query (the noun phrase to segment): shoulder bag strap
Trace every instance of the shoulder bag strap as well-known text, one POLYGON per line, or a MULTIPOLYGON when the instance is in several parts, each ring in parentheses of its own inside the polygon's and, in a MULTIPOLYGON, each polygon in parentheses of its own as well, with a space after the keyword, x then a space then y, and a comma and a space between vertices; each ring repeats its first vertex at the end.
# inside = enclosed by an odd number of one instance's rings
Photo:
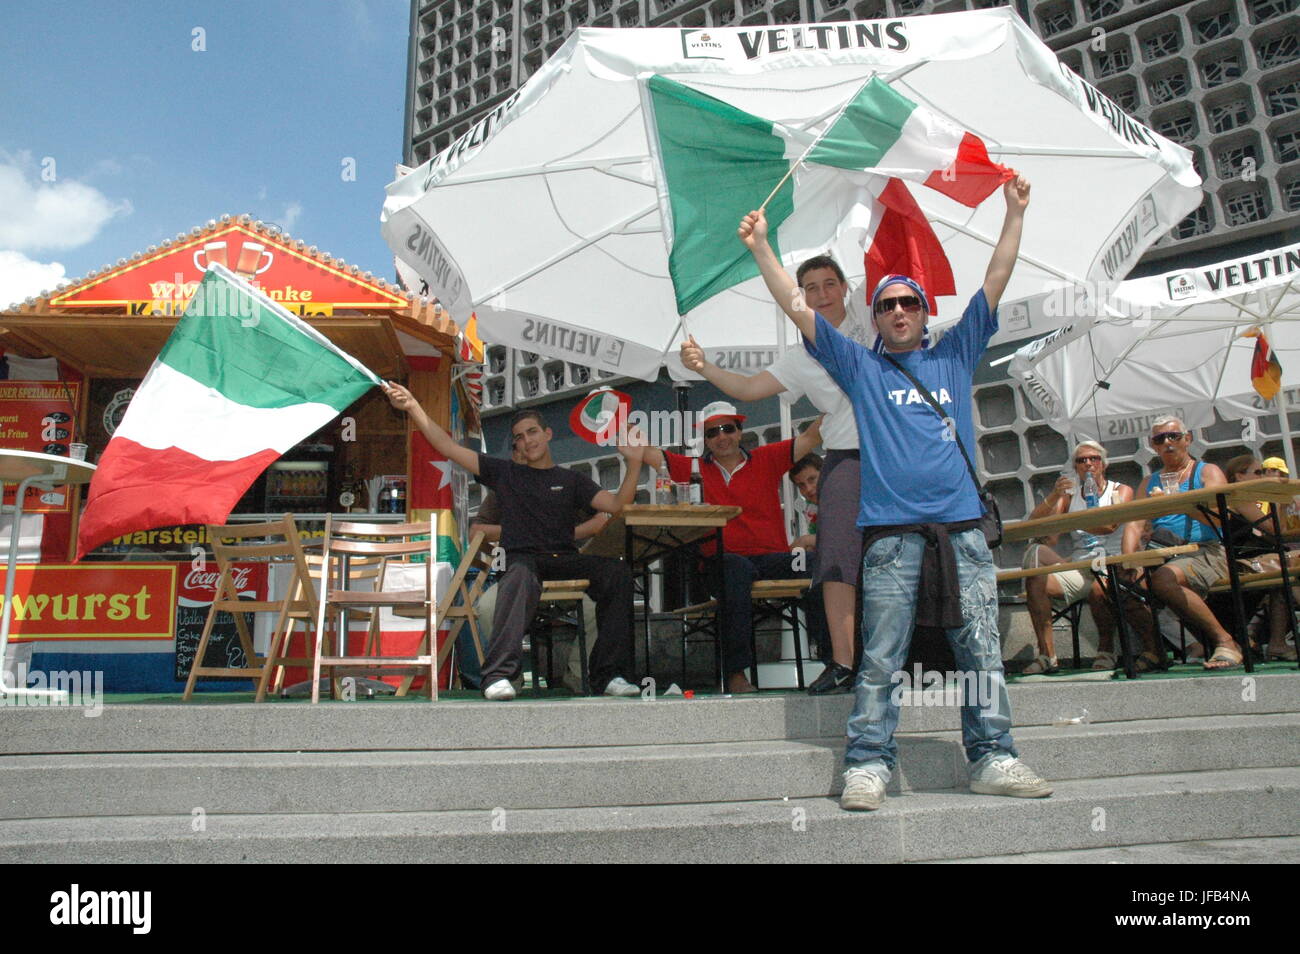
POLYGON ((882 351, 881 355, 910 380, 916 388, 918 392, 939 416, 945 422, 952 420, 953 426, 953 436, 959 448, 971 478, 977 490, 982 492, 982 488, 970 458, 956 429, 956 421, 943 411, 941 407, 931 394, 911 373, 888 354, 882 351))

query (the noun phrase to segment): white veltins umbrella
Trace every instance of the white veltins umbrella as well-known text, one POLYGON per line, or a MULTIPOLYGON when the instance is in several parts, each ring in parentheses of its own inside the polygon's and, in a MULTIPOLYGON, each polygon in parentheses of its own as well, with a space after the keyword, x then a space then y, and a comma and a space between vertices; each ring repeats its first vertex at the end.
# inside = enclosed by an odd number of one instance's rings
POLYGON ((1145 435, 1158 415, 1174 414, 1190 427, 1213 424, 1215 409, 1225 420, 1254 418, 1277 412, 1276 401, 1265 402, 1251 385, 1251 367, 1256 339, 1240 335, 1256 325, 1264 331, 1283 369, 1281 397, 1287 410, 1300 408, 1300 243, 1241 258, 1121 283, 1107 309, 1112 315, 1082 317, 1016 352, 1009 369, 1050 425, 1063 433, 1087 434, 1102 440, 1145 435))
MULTIPOLYGON (((901 94, 983 139, 994 161, 1016 167, 1035 187, 1017 268, 1003 300, 1028 297, 1056 283, 1120 280, 1147 247, 1198 205, 1202 192, 1188 152, 1138 123, 1066 68, 1007 6, 986 10, 883 21, 707 29, 579 29, 520 91, 440 155, 388 187, 382 232, 396 256, 417 270, 456 319, 477 311, 483 338, 617 373, 652 379, 682 331, 672 286, 644 94, 650 76, 664 76, 756 116, 816 136, 871 75, 879 75, 901 94)), ((958 296, 940 300, 939 324, 955 319, 980 284, 1003 218, 1004 202, 997 194, 973 210, 919 185, 912 189, 952 261, 958 296)), ((760 280, 753 279, 708 298, 685 315, 685 326, 703 345, 736 351, 773 347, 774 307, 760 280)), ((789 265, 813 252, 833 251, 852 281, 863 276, 861 237, 845 230, 847 220, 861 220, 861 194, 846 193, 821 235, 803 234, 797 246, 782 247, 789 265)), ((1014 338, 1040 329, 1015 328, 1014 338)), ((754 208, 767 192, 756 187, 754 208)))

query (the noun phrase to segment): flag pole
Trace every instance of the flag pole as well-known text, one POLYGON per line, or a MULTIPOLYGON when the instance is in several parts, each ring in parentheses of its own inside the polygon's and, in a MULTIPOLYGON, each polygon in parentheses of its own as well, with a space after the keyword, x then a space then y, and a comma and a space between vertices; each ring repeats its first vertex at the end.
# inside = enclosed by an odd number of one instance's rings
POLYGON ((870 80, 868 80, 859 88, 857 93, 847 99, 832 118, 828 121, 822 132, 814 137, 811 143, 795 163, 792 163, 786 174, 782 178, 759 207, 758 212, 765 212, 767 205, 800 165, 804 163, 808 156, 834 126, 849 106, 870 80))

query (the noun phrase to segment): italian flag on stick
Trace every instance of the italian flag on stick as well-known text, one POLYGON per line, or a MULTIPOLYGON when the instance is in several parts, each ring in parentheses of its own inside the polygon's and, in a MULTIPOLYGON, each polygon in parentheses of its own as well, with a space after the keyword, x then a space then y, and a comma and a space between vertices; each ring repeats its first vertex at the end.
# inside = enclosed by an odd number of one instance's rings
POLYGON ((901 95, 877 78, 865 83, 818 138, 748 113, 689 86, 655 75, 644 84, 648 137, 659 174, 661 214, 669 240, 669 269, 681 315, 718 293, 759 275, 750 255, 736 238, 737 223, 763 200, 769 227, 769 239, 776 252, 815 254, 852 229, 863 233, 869 274, 880 269, 911 274, 937 295, 951 293, 951 270, 939 242, 903 180, 931 187, 968 206, 976 206, 1011 176, 1011 171, 990 161, 982 141, 901 95))
POLYGON ((334 418, 380 379, 310 326, 219 265, 213 264, 134 397, 100 460, 79 525, 77 559, 104 542, 129 532, 173 524, 224 523, 235 504, 270 462, 334 418))

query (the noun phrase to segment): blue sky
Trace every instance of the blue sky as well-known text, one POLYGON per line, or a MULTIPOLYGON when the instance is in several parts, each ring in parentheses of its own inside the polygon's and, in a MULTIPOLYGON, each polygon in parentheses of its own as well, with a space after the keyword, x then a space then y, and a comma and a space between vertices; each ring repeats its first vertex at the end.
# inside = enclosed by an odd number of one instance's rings
POLYGON ((250 213, 366 270, 392 278, 392 258, 378 230, 384 188, 401 158, 409 3, 405 0, 310 0, 183 0, 171 2, 61 0, 57 3, 5 2, 0 43, 0 306, 52 286, 59 276, 73 279, 225 214, 250 213), (343 177, 347 159, 355 160, 355 182, 343 177))

